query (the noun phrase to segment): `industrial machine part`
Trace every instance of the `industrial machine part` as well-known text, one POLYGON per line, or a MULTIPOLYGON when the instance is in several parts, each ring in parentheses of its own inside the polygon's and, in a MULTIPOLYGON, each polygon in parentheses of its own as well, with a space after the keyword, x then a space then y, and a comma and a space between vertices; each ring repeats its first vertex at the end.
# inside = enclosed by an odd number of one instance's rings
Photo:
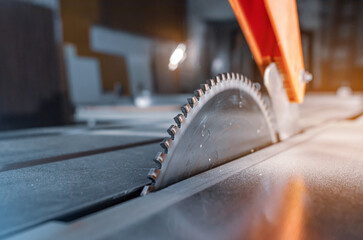
POLYGON ((271 63, 276 63, 282 77, 285 89, 290 102, 302 103, 304 97, 306 81, 311 80, 311 75, 306 72, 304 66, 299 25, 297 11, 296 1, 286 0, 256 0, 252 1, 246 0, 229 0, 230 3, 250 48, 256 62, 259 67, 263 75, 265 70, 271 63))
POLYGON ((229 0, 230 3, 247 41, 256 62, 260 70, 264 77, 264 82, 270 96, 276 121, 278 135, 281 140, 286 139, 297 133, 299 129, 297 122, 299 115, 296 103, 302 103, 304 98, 306 83, 312 80, 312 75, 305 70, 301 42, 300 31, 296 3, 295 1, 285 0, 274 1, 270 0, 258 0, 254 1, 242 0, 229 0))
POLYGON ((294 135, 300 131, 298 123, 299 117, 298 104, 294 103, 290 103, 287 95, 285 90, 283 86, 283 82, 281 76, 278 71, 277 67, 275 63, 271 63, 265 70, 264 75, 264 84, 269 94, 272 107, 274 111, 274 117, 276 125, 276 129, 280 140, 284 140, 294 135))
POLYGON ((229 0, 246 38, 258 66, 264 76, 264 81, 271 99, 275 117, 276 130, 274 129, 267 109, 260 94, 251 82, 238 74, 228 73, 211 80, 195 92, 195 96, 182 109, 183 114, 174 117, 177 125, 173 125, 167 130, 171 137, 165 139, 161 144, 165 152, 158 153, 154 160, 159 167, 150 170, 148 176, 154 183, 144 188, 142 195, 167 186, 206 170, 237 158, 249 151, 276 142, 276 134, 281 139, 287 139, 299 131, 297 124, 298 110, 292 103, 301 103, 304 97, 306 82, 312 78, 305 70, 302 51, 296 2, 288 0, 273 1, 269 0, 258 0, 254 1, 242 0, 229 0))
MULTIPOLYGON (((280 229, 287 230, 276 218, 266 223, 266 216, 271 216, 271 210, 279 211, 276 200, 282 200, 281 205, 286 213, 295 213, 296 205, 285 204, 286 197, 279 192, 290 185, 289 177, 303 177, 307 192, 300 197, 304 202, 303 224, 300 229, 307 233, 306 239, 320 238, 361 239, 363 231, 361 224, 363 215, 362 194, 363 165, 361 161, 363 135, 362 96, 356 95, 343 98, 330 94, 310 94, 299 107, 301 111, 300 124, 305 131, 278 144, 272 145, 177 183, 141 198, 137 197, 145 185, 151 182, 146 176, 153 163, 152 158, 160 148, 159 142, 170 122, 165 127, 163 115, 159 113, 160 119, 143 118, 144 122, 140 124, 141 116, 132 115, 129 120, 134 124, 106 125, 99 124, 96 128, 90 129, 85 126, 67 126, 60 128, 33 129, 0 133, 0 164, 2 168, 0 175, 1 200, 0 216, 7 216, 0 219, 0 239, 10 236, 14 239, 115 239, 123 238, 130 239, 156 238, 161 239, 224 239, 235 238, 247 239, 257 220, 261 220, 262 233, 272 225, 280 229)), ((125 112, 120 115, 131 115, 125 112)))
POLYGON ((153 190, 162 188, 199 173, 237 158, 247 153, 276 142, 276 134, 271 120, 269 111, 260 93, 254 84, 242 75, 233 73, 226 73, 218 76, 201 85, 201 89, 195 90, 195 96, 189 99, 187 104, 181 108, 183 114, 178 114, 175 118, 176 125, 172 125, 168 130, 170 137, 165 139, 161 144, 164 150, 156 155, 155 161, 159 167, 150 170, 148 176, 154 183, 145 187, 142 193, 144 195, 153 190))

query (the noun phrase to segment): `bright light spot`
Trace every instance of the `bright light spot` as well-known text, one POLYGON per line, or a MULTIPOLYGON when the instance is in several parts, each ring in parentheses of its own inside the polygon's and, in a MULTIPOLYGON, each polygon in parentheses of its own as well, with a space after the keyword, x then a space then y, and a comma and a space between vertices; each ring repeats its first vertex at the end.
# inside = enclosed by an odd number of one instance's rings
POLYGON ((139 96, 135 97, 134 102, 136 106, 136 107, 143 108, 149 107, 151 105, 151 101, 150 92, 145 90, 144 91, 139 96))
POLYGON ((179 44, 170 57, 169 62, 169 66, 168 64, 169 70, 173 71, 177 69, 178 65, 184 61, 186 57, 186 48, 185 44, 179 44))
POLYGON ((343 98, 348 97, 352 95, 352 89, 348 86, 343 86, 339 88, 338 89, 336 93, 338 97, 343 98))
POLYGON ((149 98, 143 96, 141 97, 137 97, 135 100, 135 105, 140 108, 145 108, 149 106, 150 106, 151 102, 149 98))

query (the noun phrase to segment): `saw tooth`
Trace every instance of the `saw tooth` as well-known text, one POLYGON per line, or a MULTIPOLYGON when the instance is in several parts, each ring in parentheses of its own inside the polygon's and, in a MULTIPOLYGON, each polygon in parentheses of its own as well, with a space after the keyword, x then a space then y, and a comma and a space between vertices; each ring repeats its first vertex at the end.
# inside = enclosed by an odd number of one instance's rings
POLYGON ((157 153, 157 154, 154 159, 154 161, 157 165, 157 168, 160 169, 162 164, 164 161, 166 157, 166 154, 161 152, 157 153))
POLYGON ((214 79, 210 79, 206 81, 207 83, 208 85, 209 83, 210 88, 216 85, 216 84, 214 79))
POLYGON ((181 125, 185 119, 184 115, 182 114, 178 114, 175 118, 174 116, 174 120, 179 128, 181 128, 181 125))
POLYGON ((219 79, 218 83, 222 83, 225 79, 225 77, 223 73, 216 75, 215 79, 216 78, 218 81, 219 79))
POLYGON ((248 86, 250 86, 250 81, 246 76, 245 80, 245 84, 248 86))
POLYGON ((259 99, 263 100, 262 99, 262 95, 260 91, 258 91, 258 95, 259 99))
POLYGON ((215 84, 217 85, 218 84, 222 82, 220 81, 222 81, 220 76, 218 75, 214 77, 215 84))
POLYGON ((168 152, 169 147, 170 149, 172 139, 170 138, 165 138, 160 144, 160 146, 165 150, 163 151, 167 154, 168 152))
POLYGON ((178 130, 178 127, 174 125, 171 125, 167 130, 168 134, 170 135, 172 140, 174 140, 176 134, 178 130))
POLYGON ((251 89, 252 88, 252 84, 253 85, 251 80, 249 78, 248 80, 248 85, 251 89))
POLYGON ((224 81, 226 80, 226 76, 223 72, 221 75, 220 73, 221 80, 224 81))
POLYGON ((198 99, 194 96, 191 98, 189 98, 187 99, 190 106, 193 108, 198 105, 198 99))
POLYGON ((204 93, 205 94, 209 92, 210 90, 210 88, 208 84, 201 84, 200 86, 204 93))
POLYGON ((226 81, 231 79, 231 77, 229 72, 228 72, 221 74, 225 77, 224 78, 223 80, 226 81))
MULTIPOLYGON (((175 165, 175 162, 193 158, 193 151, 188 152, 177 146, 181 142, 190 141, 190 139, 183 139, 183 136, 188 136, 192 133, 201 129, 200 125, 195 131, 194 118, 199 113, 207 106, 213 109, 213 104, 208 105, 208 100, 215 104, 218 99, 213 98, 221 92, 239 90, 241 94, 251 97, 253 106, 257 106, 265 117, 268 128, 272 141, 274 142, 272 130, 274 129, 271 123, 271 117, 266 104, 263 99, 259 91, 255 91, 256 89, 252 82, 244 75, 236 73, 224 73, 216 76, 212 79, 206 80, 206 84, 202 84, 200 88, 193 93, 196 95, 188 99, 188 103, 181 107, 181 113, 174 118, 175 124, 171 125, 167 131, 170 137, 164 139, 160 144, 163 149, 152 159, 155 163, 154 168, 149 171, 148 178, 151 179, 152 183, 144 187, 141 193, 142 197, 152 191, 155 191, 192 175, 186 176, 178 164, 175 165)), ((204 125, 201 136, 196 136, 195 140, 200 140, 195 142, 204 144, 197 144, 195 149, 203 148, 208 150, 209 144, 215 144, 206 142, 205 143, 204 132, 204 125)), ((195 163, 199 165, 197 170, 203 171, 209 168, 208 162, 202 161, 195 163)), ((210 115, 211 120, 216 115, 210 115)), ((238 93, 232 93, 238 97, 238 93)), ((197 124, 201 123, 199 120, 197 124)), ((209 162, 212 160, 209 158, 209 162)), ((223 113, 219 111, 218 113, 223 113)))
POLYGON ((185 117, 187 117, 188 114, 191 110, 191 108, 189 104, 185 104, 185 105, 181 107, 181 110, 185 117))
POLYGON ((194 91, 194 95, 196 96, 199 101, 200 99, 204 94, 203 90, 202 89, 198 89, 194 91))
POLYGON ((148 185, 144 186, 144 187, 140 195, 143 196, 145 196, 154 190, 154 186, 152 185, 148 185))
POLYGON ((243 75, 238 73, 237 74, 237 78, 240 82, 243 78, 243 75))
POLYGON ((160 169, 152 168, 151 170, 150 168, 148 175, 147 175, 149 179, 153 181, 153 183, 155 182, 158 177, 160 173, 160 169))

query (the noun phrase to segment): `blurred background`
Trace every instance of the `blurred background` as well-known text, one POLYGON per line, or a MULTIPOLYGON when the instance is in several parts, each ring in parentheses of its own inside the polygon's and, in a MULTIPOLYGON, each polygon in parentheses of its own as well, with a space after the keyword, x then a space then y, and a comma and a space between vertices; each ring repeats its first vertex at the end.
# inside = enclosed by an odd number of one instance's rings
MULTIPOLYGON (((187 96, 208 78, 220 73, 230 71, 242 73, 253 81, 262 83, 262 79, 229 4, 226 0, 40 0, 1 0, 0 5, 0 130, 5 130, 74 124, 92 126, 100 123, 121 121, 132 113, 145 119, 152 118, 152 114, 172 109, 184 103, 187 96)), ((307 92, 335 92, 343 89, 346 93, 363 91, 363 1, 355 0, 297 0, 305 63, 307 70, 313 74, 314 80, 308 85, 307 92)))

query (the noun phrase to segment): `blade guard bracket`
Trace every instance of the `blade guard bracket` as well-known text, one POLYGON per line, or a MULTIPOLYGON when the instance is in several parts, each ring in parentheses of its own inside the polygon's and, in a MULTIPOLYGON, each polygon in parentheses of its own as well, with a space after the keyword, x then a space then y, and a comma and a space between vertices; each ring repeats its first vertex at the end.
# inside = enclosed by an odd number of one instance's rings
POLYGON ((292 0, 229 0, 236 17, 252 52, 254 58, 262 75, 269 64, 275 62, 283 80, 283 84, 287 95, 290 102, 298 103, 302 103, 304 98, 306 82, 304 79, 305 68, 304 66, 300 32, 297 10, 296 1, 292 0))

